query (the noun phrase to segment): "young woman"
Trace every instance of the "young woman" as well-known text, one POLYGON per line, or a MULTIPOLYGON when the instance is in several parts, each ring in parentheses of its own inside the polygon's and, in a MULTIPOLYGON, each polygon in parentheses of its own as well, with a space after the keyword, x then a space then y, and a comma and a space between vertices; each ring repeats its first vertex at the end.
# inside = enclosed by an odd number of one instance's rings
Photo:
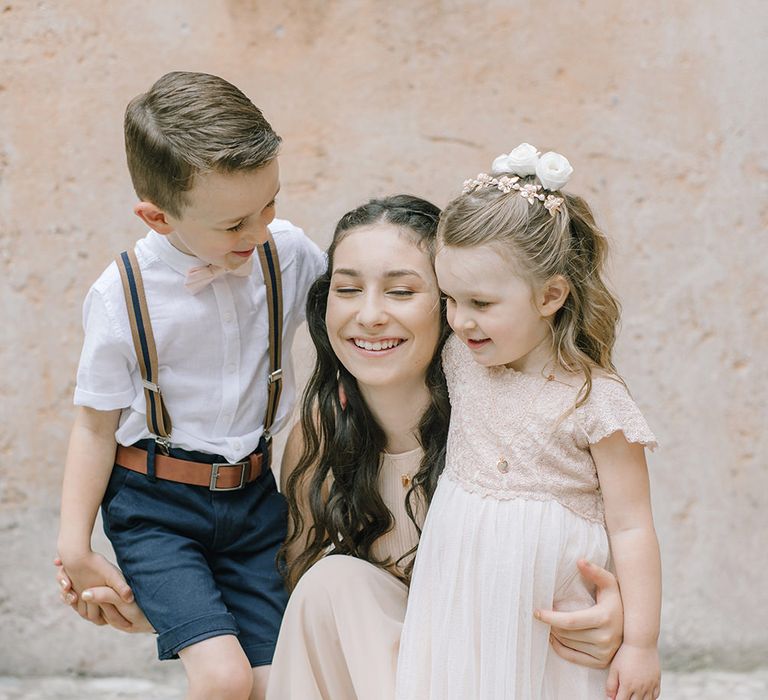
MULTIPOLYGON (((310 700, 316 698, 381 700, 393 698, 400 630, 405 613, 410 567, 423 519, 444 463, 449 410, 444 378, 439 363, 440 351, 448 332, 432 265, 439 210, 420 198, 402 195, 371 201, 341 217, 329 250, 328 269, 310 290, 307 313, 309 328, 317 350, 316 366, 304 396, 301 425, 293 429, 284 454, 281 481, 289 502, 291 534, 282 555, 292 592, 272 667, 267 698, 310 700)), ((552 645, 564 657, 587 666, 606 666, 621 642, 622 621, 621 600, 612 574, 583 562, 579 570, 599 587, 597 605, 577 612, 540 611, 542 621, 552 624, 552 645)), ((104 614, 114 627, 146 631, 139 609, 121 601, 109 588, 90 591, 91 602, 108 605, 104 614)))

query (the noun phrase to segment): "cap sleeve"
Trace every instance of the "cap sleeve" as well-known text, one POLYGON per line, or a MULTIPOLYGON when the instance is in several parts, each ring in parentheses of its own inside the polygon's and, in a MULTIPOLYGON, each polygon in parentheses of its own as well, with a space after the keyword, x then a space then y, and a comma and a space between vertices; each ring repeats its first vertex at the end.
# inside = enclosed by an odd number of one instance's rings
POLYGON ((75 405, 85 406, 103 411, 124 408, 130 405, 137 393, 132 377, 132 368, 136 363, 132 344, 123 334, 105 297, 92 287, 83 306, 83 321, 85 336, 77 374, 77 382, 74 398, 75 405))
POLYGON ((622 431, 628 442, 641 444, 652 450, 657 447, 657 441, 640 410, 630 396, 626 387, 618 380, 608 377, 595 377, 589 399, 577 411, 577 421, 581 432, 588 446, 594 444, 616 432, 622 431))

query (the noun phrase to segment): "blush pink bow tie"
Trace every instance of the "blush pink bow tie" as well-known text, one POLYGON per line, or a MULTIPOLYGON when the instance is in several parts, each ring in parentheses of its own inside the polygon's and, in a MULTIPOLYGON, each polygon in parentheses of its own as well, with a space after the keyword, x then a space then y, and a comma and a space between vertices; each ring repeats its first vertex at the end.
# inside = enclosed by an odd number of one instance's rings
POLYGON ((251 274, 253 263, 253 259, 249 258, 246 262, 234 269, 228 269, 212 264, 190 268, 187 272, 185 282, 185 288, 190 294, 194 295, 211 283, 213 280, 226 274, 230 274, 239 277, 245 277, 251 274))

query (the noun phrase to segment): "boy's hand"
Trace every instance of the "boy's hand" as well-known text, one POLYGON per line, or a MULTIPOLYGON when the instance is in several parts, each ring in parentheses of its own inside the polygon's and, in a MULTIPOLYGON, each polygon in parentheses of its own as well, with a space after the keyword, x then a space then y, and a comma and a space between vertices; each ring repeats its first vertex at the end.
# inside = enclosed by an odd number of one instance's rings
MULTIPOLYGON (((62 564, 66 569, 69 581, 67 585, 62 584, 62 590, 72 588, 69 595, 88 588, 106 586, 113 589, 121 599, 128 603, 133 601, 133 595, 120 570, 108 561, 101 555, 89 550, 85 553, 62 560, 62 564)), ((97 624, 104 624, 101 607, 97 604, 91 603, 79 597, 71 603, 81 616, 97 624)))
POLYGON ((656 646, 635 646, 625 643, 620 648, 611 666, 606 687, 607 697, 617 700, 656 700, 660 694, 660 668, 658 652, 656 646))

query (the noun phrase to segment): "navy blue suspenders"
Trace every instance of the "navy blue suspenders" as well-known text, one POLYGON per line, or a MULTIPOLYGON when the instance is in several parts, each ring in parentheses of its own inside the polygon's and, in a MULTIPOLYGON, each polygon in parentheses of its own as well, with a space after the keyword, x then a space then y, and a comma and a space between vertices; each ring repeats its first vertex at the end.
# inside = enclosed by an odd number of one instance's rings
MULTIPOLYGON (((142 379, 146 404, 147 427, 154 439, 166 452, 170 446, 172 422, 164 404, 158 380, 158 358, 140 270, 134 250, 121 253, 116 259, 122 282, 134 346, 142 379)), ((265 282, 269 327, 269 373, 267 379, 268 395, 263 434, 259 446, 264 462, 264 468, 268 467, 271 450, 271 428, 276 418, 282 386, 282 283, 277 248, 270 234, 266 242, 256 246, 265 282)), ((154 478, 154 449, 148 449, 148 477, 154 478)))

